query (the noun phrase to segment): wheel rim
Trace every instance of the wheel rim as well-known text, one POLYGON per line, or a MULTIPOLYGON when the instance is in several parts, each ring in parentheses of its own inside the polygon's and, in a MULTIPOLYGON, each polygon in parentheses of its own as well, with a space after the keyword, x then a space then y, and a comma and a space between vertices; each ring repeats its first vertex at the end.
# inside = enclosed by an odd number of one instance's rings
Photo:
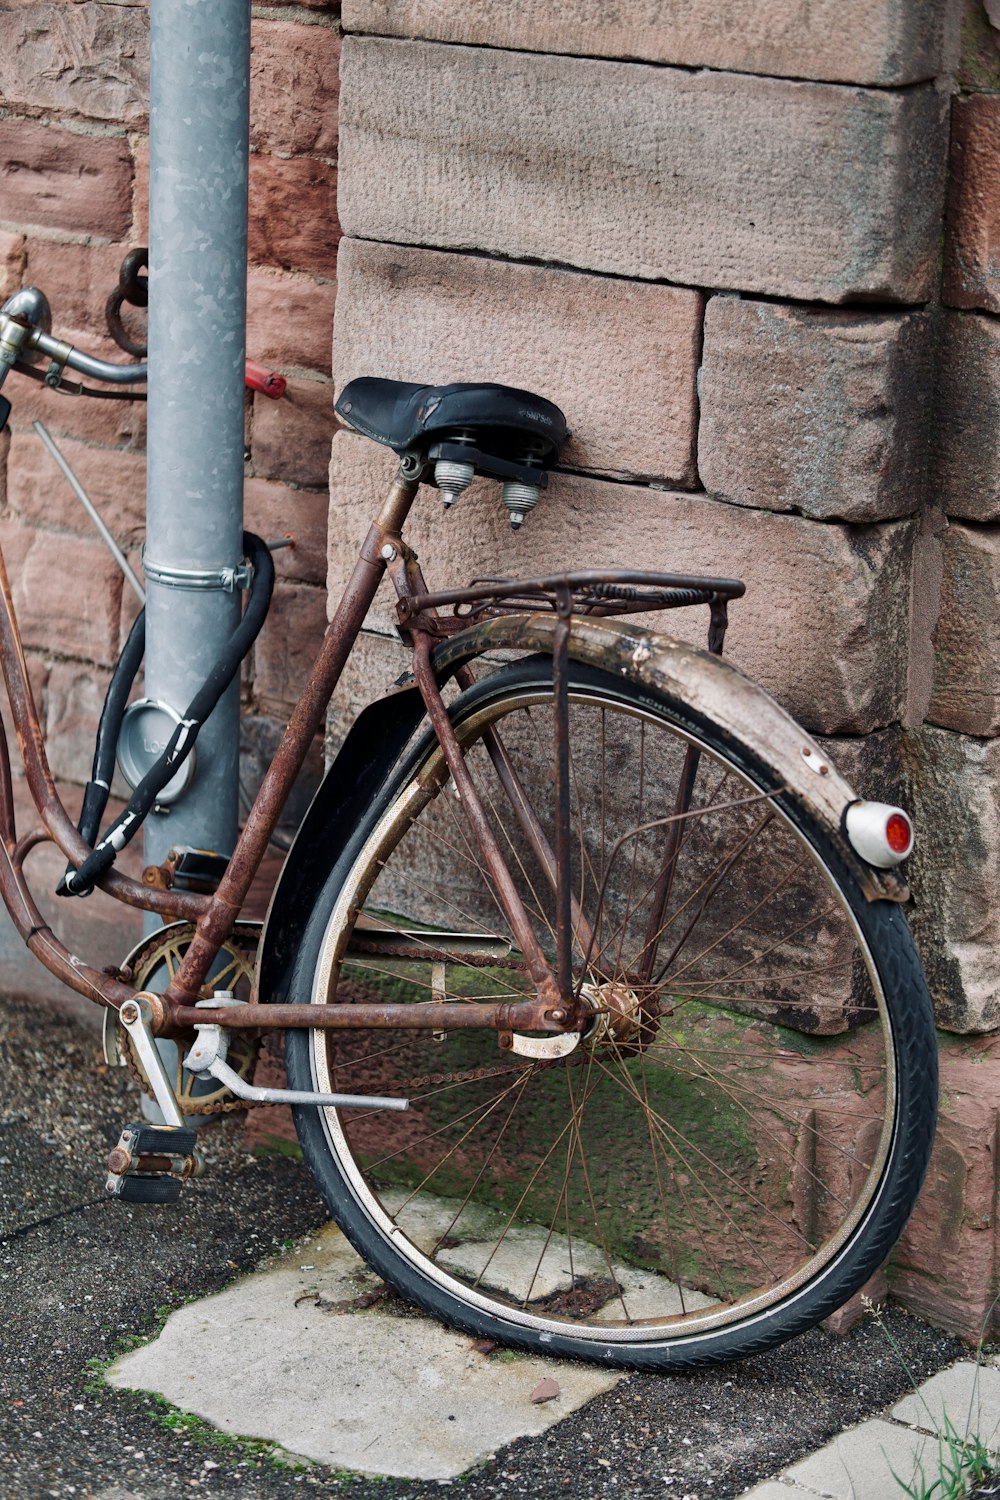
MULTIPOLYGON (((599 1009, 590 1036, 566 1059, 541 1063, 500 1054, 492 1033, 311 1034, 311 1065, 318 1088, 404 1093, 413 1103, 404 1117, 324 1111, 329 1147, 369 1222, 404 1263, 468 1307, 538 1333, 627 1345, 695 1338, 749 1321, 802 1295, 841 1260, 882 1189, 893 1136, 897 1083, 888 1008, 867 944, 844 896, 775 797, 701 742, 695 786, 648 982, 635 980, 650 945, 651 914, 675 792, 693 738, 645 707, 593 690, 571 692, 576 899, 592 929, 578 938, 573 975, 599 1009)), ((509 929, 484 881, 437 747, 370 834, 331 913, 312 990, 315 1003, 350 1003, 352 999, 514 998, 531 992, 514 948, 501 964, 372 958, 346 951, 363 902, 369 926, 415 932, 428 925, 509 940, 509 929)), ((534 687, 479 707, 459 728, 469 765, 546 945, 551 948, 552 894, 497 786, 481 734, 496 723, 531 791, 540 821, 551 828, 544 792, 552 726, 547 689, 534 687)))

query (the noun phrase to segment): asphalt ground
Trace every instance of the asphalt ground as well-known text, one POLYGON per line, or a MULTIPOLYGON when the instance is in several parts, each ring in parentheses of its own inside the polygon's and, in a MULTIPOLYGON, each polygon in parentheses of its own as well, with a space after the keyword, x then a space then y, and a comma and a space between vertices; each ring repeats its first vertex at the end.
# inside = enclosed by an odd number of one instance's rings
MULTIPOLYGON (((315 1466, 293 1467, 262 1445, 217 1436, 152 1396, 107 1387, 100 1368, 125 1347, 153 1336, 172 1307, 219 1289, 327 1220, 326 1212, 303 1164, 290 1157, 254 1158, 245 1149, 240 1115, 201 1132, 208 1174, 186 1188, 179 1206, 163 1208, 120 1205, 103 1197, 106 1152, 138 1110, 125 1071, 105 1067, 95 1032, 75 1018, 0 1000, 0 1500, 77 1496, 84 1500, 153 1500, 198 1492, 230 1500, 278 1500, 306 1494, 356 1500, 399 1500, 440 1494, 443 1483, 360 1477, 315 1466)), ((451 1485, 469 1497, 657 1496, 659 1500, 725 1500, 824 1444, 838 1431, 884 1409, 929 1375, 968 1351, 956 1340, 891 1307, 840 1338, 819 1330, 755 1360, 691 1376, 632 1376, 538 1437, 520 1439, 451 1485)))

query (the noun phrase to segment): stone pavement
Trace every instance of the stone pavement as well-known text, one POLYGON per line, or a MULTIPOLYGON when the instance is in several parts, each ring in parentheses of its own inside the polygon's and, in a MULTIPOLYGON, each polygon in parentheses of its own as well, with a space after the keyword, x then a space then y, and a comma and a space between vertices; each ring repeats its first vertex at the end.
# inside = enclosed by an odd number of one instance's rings
MULTIPOLYGON (((274 1264, 172 1314, 158 1338, 125 1355, 106 1374, 112 1387, 152 1391, 222 1430, 272 1441, 294 1458, 373 1475, 444 1481, 460 1477, 520 1437, 541 1433, 624 1379, 621 1375, 564 1362, 491 1352, 378 1294, 380 1285, 332 1224, 278 1258, 274 1264)), ((921 1486, 928 1491, 937 1476, 954 1468, 952 1446, 974 1440, 1000 1455, 1000 1370, 965 1358, 936 1373, 883 1413, 847 1430, 742 1495, 741 1500, 877 1500, 921 1486)), ((716 1488, 712 1476, 704 1476, 706 1490, 716 1488)))
POLYGON ((995 1455, 1000 1468, 1000 1371, 966 1358, 924 1381, 886 1413, 844 1431, 819 1450, 786 1467, 777 1477, 744 1492, 740 1500, 877 1500, 893 1495, 954 1493, 943 1486, 934 1489, 935 1482, 959 1474, 956 1452, 965 1444, 979 1443, 995 1455))
POLYGON ((103 1195, 103 1160, 136 1106, 128 1078, 104 1065, 92 1030, 0 997, 0 1500, 168 1500, 197 1491, 218 1500, 293 1500, 306 1494, 340 1500, 428 1500, 449 1483, 460 1484, 465 1500, 603 1500, 607 1495, 635 1500, 729 1500, 806 1461, 833 1437, 890 1409, 922 1382, 968 1353, 957 1342, 893 1308, 837 1339, 820 1329, 752 1361, 687 1376, 623 1375, 487 1352, 398 1305, 344 1249, 300 1160, 249 1157, 237 1116, 202 1135, 210 1170, 170 1209, 114 1205, 103 1195), (342 1458, 317 1446, 337 1439, 342 1458), (374 1391, 362 1383, 375 1367, 374 1391))
POLYGON ((331 1224, 270 1265, 219 1293, 174 1311, 156 1340, 124 1356, 106 1374, 111 1386, 151 1391, 223 1430, 271 1441, 296 1457, 362 1473, 428 1480, 454 1479, 520 1437, 539 1434, 619 1382, 615 1372, 562 1361, 483 1350, 472 1340, 412 1311, 390 1294, 331 1224))
MULTIPOLYGON (((156 1339, 125 1355, 106 1373, 111 1386, 155 1393, 221 1430, 271 1441, 293 1458, 371 1475, 448 1482, 477 1467, 518 1438, 542 1433, 624 1379, 622 1375, 581 1365, 488 1350, 401 1305, 365 1266, 335 1227, 330 1224, 259 1271, 173 1313, 156 1339)), ((1000 1457, 1000 1370, 964 1358, 926 1379, 886 1411, 850 1428, 739 1497, 745 1500, 880 1500, 912 1490, 931 1494, 934 1479, 955 1469, 954 1448, 977 1440, 1000 1457)), ((716 1494, 716 1477, 703 1473, 689 1480, 716 1494)))

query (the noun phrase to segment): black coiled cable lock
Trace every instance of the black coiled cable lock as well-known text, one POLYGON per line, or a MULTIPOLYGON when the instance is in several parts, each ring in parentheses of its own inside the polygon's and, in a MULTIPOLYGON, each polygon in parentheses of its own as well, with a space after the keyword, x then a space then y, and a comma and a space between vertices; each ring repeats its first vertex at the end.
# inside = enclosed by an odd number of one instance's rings
POLYGON ((275 573, 273 561, 266 543, 251 532, 243 532, 243 549, 253 571, 246 610, 200 690, 196 693, 159 758, 136 787, 126 807, 99 841, 95 842, 110 793, 117 744, 127 700, 145 650, 145 611, 138 614, 111 679, 99 725, 91 778, 86 787, 77 830, 93 850, 77 869, 71 863, 55 891, 59 896, 88 895, 136 833, 155 804, 158 793, 172 779, 195 745, 198 733, 235 676, 264 623, 272 596, 275 573))

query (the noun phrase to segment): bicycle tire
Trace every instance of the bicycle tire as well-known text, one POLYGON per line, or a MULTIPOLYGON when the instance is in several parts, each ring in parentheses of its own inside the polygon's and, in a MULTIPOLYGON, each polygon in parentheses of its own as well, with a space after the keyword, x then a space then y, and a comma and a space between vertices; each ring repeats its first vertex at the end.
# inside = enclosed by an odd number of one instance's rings
MULTIPOLYGON (((295 1112, 301 1147, 334 1219, 364 1259, 409 1300, 455 1328, 521 1348, 641 1369, 688 1369, 759 1353, 813 1326, 854 1295, 886 1258, 910 1214, 929 1159, 936 1108, 936 1046, 929 995, 903 913, 893 902, 866 900, 837 844, 771 767, 688 705, 593 668, 570 662, 571 738, 576 809, 600 786, 600 835, 592 817, 574 824, 578 912, 604 905, 622 933, 613 967, 599 916, 586 966, 596 992, 593 1034, 566 1058, 541 1064, 499 1053, 493 1032, 287 1032, 285 1057, 292 1087, 409 1094, 411 1111, 390 1116, 301 1108, 295 1112), (666 972, 640 991, 623 951, 648 897, 651 845, 672 820, 631 836, 628 897, 620 896, 622 842, 610 856, 609 806, 626 831, 653 823, 643 790, 694 750, 697 772, 669 901, 689 925, 666 972), (609 764, 608 717, 617 737, 609 764), (760 884, 768 865, 784 873, 760 884)), ((461 883, 473 865, 437 742, 428 735, 411 752, 359 823, 328 879, 305 930, 291 992, 321 1005, 380 995, 397 1000, 525 992, 516 947, 501 966, 472 967, 438 935, 432 953, 446 954, 445 980, 418 960, 368 960, 345 952, 364 902, 369 923, 401 929, 420 952, 420 930, 459 922, 463 933, 509 936, 487 888, 473 895, 461 883)), ((495 672, 457 698, 449 710, 499 834, 521 836, 515 817, 497 812, 483 730, 497 725, 542 818, 550 772, 551 659, 536 656, 495 672)), ((512 864, 526 898, 543 915, 549 892, 521 851, 512 864)), ((656 806, 677 807, 671 784, 656 806)))

